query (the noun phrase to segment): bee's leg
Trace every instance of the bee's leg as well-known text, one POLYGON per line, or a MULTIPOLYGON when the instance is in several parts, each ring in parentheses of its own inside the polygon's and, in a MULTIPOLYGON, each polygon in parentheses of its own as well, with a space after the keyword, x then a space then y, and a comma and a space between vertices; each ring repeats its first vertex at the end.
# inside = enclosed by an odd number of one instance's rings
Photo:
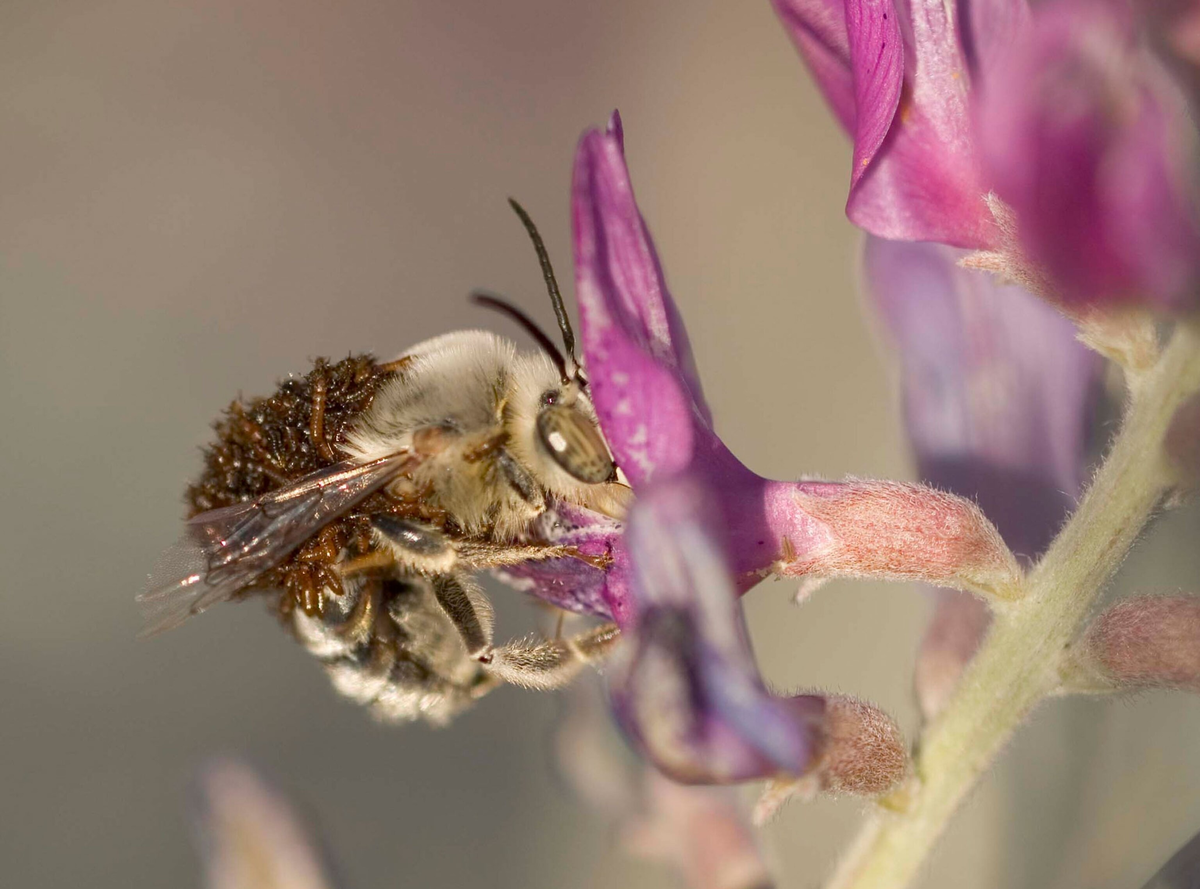
POLYGON ((323 458, 331 463, 336 462, 337 458, 326 436, 324 421, 328 386, 327 367, 324 360, 318 360, 313 372, 312 395, 312 403, 310 419, 310 437, 314 445, 323 458))
POLYGON ((490 673, 507 682, 535 690, 549 690, 562 687, 574 679, 586 664, 601 659, 615 646, 620 634, 616 624, 608 623, 564 640, 519 640, 486 651, 477 658, 490 673))
POLYGON ((370 521, 379 542, 391 550, 398 561, 419 571, 431 573, 441 573, 449 571, 457 560, 457 553, 451 542, 441 530, 425 524, 384 513, 372 516, 370 521))
POLYGON ((615 647, 620 638, 620 631, 615 623, 606 623, 569 638, 568 643, 578 654, 583 661, 588 663, 604 659, 615 647))
POLYGON ((478 659, 491 649, 493 624, 493 612, 490 604, 482 592, 469 581, 465 581, 451 574, 433 576, 431 584, 435 597, 458 631, 470 657, 478 659))
POLYGON ((495 462, 511 485, 514 491, 528 504, 539 507, 544 506, 544 497, 539 486, 528 472, 502 447, 495 455, 495 462))
POLYGON ((376 550, 346 560, 337 564, 336 569, 343 580, 356 575, 391 567, 395 565, 395 559, 390 551, 376 550))

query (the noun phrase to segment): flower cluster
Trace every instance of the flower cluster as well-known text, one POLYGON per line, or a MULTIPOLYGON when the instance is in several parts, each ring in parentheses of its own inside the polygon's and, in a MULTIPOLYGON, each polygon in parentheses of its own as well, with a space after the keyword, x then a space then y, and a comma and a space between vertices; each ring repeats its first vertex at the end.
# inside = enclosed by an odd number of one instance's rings
MULTIPOLYGON (((1182 41, 1190 19, 1152 25, 1145 14, 1117 0, 1051 0, 1031 12, 1024 0, 985 0, 979 3, 870 0, 775 0, 778 12, 834 112, 855 140, 847 213, 855 224, 885 239, 938 242, 985 252, 993 267, 1068 307, 1144 305, 1183 313, 1199 306, 1200 220, 1191 160, 1196 133, 1188 117, 1186 97, 1150 47, 1163 28, 1182 41)), ((1172 62, 1195 65, 1184 46, 1172 62)))
MULTIPOLYGON (((602 559, 532 562, 506 569, 503 576, 548 601, 612 618, 626 637, 607 674, 611 707, 626 736, 660 772, 682 783, 704 785, 769 780, 757 815, 767 816, 794 791, 893 795, 915 771, 893 720, 862 700, 816 693, 777 695, 758 677, 737 599, 766 575, 821 579, 843 576, 922 581, 935 588, 936 612, 919 654, 914 686, 927 721, 944 712, 999 609, 1023 614, 1049 638, 1078 629, 1046 604, 1034 571, 1083 495, 1106 356, 1123 365, 1132 395, 1159 402, 1152 422, 1131 408, 1127 436, 1148 441, 1152 484, 1129 542, 1158 502, 1196 488, 1200 381, 1189 358, 1160 357, 1159 330, 1174 322, 1186 341, 1200 314, 1200 205, 1193 184, 1195 133, 1187 109, 1197 69, 1195 14, 1150 12, 1110 0, 1052 0, 1031 11, 1022 0, 774 0, 778 15, 853 143, 846 213, 865 232, 863 285, 897 356, 905 422, 922 482, 767 480, 745 467, 716 435, 684 327, 629 180, 620 117, 580 140, 572 188, 576 284, 586 365, 600 425, 636 496, 625 522, 563 507, 551 523, 555 541, 602 559)), ((1157 687, 1196 689, 1200 668, 1200 617, 1195 598, 1125 600, 1057 648, 1059 685, 1035 693, 1157 687)), ((696 795, 697 812, 727 811, 696 795)), ((1078 594, 1090 601, 1108 575, 1078 594)))
POLYGON ((634 200, 625 160, 620 119, 614 114, 606 130, 585 133, 577 156, 573 192, 577 293, 591 391, 603 431, 636 496, 626 523, 562 509, 555 539, 588 555, 607 555, 607 569, 571 558, 515 565, 503 575, 544 598, 565 605, 564 596, 618 622, 627 638, 611 671, 612 701, 621 725, 662 772, 687 783, 727 783, 761 778, 814 776, 824 786, 876 794, 892 789, 906 774, 905 750, 890 719, 865 705, 813 694, 779 697, 767 691, 752 661, 737 598, 765 576, 857 576, 923 580, 1000 599, 1013 596, 1021 568, 991 523, 971 500, 923 486, 890 482, 769 481, 743 466, 714 432, 681 320, 668 291, 652 241, 634 200), (848 707, 873 731, 844 731, 848 707), (886 739, 880 756, 863 756, 854 748, 862 742, 878 747, 886 739))

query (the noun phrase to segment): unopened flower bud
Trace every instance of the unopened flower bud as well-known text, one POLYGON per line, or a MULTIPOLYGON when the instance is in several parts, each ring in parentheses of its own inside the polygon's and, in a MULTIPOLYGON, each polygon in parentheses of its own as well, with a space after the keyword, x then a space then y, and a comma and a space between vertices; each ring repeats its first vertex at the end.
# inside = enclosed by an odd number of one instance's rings
POLYGON ((909 772, 909 755, 901 733, 894 721, 881 709, 849 696, 827 696, 824 700, 820 751, 810 770, 803 776, 779 776, 769 782, 755 810, 754 819, 760 824, 768 820, 793 796, 808 798, 819 792, 879 797, 897 788, 909 772))
POLYGON ((832 531, 829 544, 781 567, 780 573, 854 576, 901 580, 921 580, 952 588, 969 590, 1006 601, 1019 597, 1021 572, 1013 554, 979 508, 970 500, 917 484, 854 480, 844 483, 804 482, 796 485, 795 496, 802 509, 825 524, 832 531))
POLYGON ((822 781, 822 789, 830 792, 877 796, 894 789, 905 776, 908 769, 908 753, 899 729, 893 720, 880 709, 849 696, 830 696, 826 702, 825 734, 823 752, 818 768, 822 781))
POLYGON ((1073 651, 1062 671, 1065 688, 1072 691, 1096 692, 1130 690, 1140 688, 1164 688, 1200 691, 1200 596, 1178 597, 1137 597, 1118 603, 1095 619, 1073 651))

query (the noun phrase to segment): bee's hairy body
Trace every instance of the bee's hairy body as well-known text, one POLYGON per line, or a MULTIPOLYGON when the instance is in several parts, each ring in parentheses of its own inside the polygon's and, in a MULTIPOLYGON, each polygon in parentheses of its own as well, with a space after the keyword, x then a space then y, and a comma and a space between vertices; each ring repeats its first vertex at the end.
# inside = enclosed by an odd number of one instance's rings
MULTIPOLYGON (((547 688, 567 680, 589 655, 570 642, 540 641, 492 648, 490 605, 469 576, 474 569, 564 553, 536 536, 537 521, 553 502, 567 502, 619 516, 629 490, 611 479, 581 482, 597 459, 611 464, 581 383, 567 380, 544 354, 520 354, 509 341, 485 331, 459 331, 421 343, 385 365, 364 354, 332 364, 319 359, 307 375, 289 377, 272 396, 232 404, 215 426, 218 440, 205 451, 205 472, 186 492, 191 515, 257 501, 345 463, 364 465, 406 453, 410 459, 385 484, 328 523, 236 594, 277 591, 276 608, 298 638, 324 664, 337 690, 388 720, 424 719, 441 724, 502 680, 547 688), (545 444, 543 413, 566 412, 592 452, 566 463, 545 444)), ((601 648, 616 636, 607 628, 597 635, 601 648)))

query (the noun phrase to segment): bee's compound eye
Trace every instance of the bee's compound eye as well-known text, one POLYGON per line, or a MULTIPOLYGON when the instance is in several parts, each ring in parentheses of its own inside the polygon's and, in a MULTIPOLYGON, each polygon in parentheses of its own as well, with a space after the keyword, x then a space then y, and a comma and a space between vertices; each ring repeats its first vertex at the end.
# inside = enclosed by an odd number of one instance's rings
POLYGON ((558 404, 552 404, 542 409, 538 416, 537 425, 538 436, 542 445, 561 468, 576 479, 587 484, 599 484, 611 481, 615 478, 615 466, 600 435, 591 420, 584 414, 574 408, 558 404))

